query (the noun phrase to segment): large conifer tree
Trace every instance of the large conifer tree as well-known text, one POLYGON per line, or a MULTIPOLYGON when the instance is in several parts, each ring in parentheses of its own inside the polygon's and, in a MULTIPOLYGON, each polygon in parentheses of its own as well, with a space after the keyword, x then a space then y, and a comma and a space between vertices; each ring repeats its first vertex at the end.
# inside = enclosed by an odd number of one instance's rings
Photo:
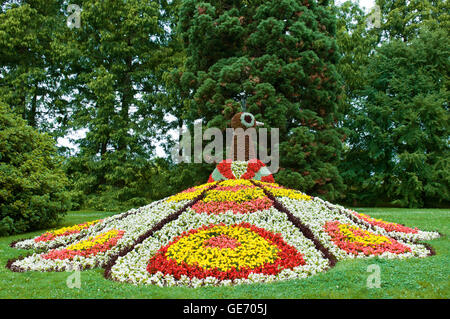
POLYGON ((184 0, 180 10, 180 31, 187 50, 187 61, 184 68, 177 73, 180 85, 185 93, 189 119, 202 118, 205 125, 225 128, 232 115, 240 109, 239 99, 245 94, 248 111, 256 115, 257 120, 264 122, 269 127, 280 129, 281 168, 276 177, 278 181, 290 187, 300 188, 304 191, 333 199, 338 195, 343 186, 336 166, 339 160, 341 148, 341 134, 337 127, 339 116, 338 106, 341 90, 335 65, 339 57, 335 39, 335 16, 327 1, 302 0, 260 0, 236 1, 231 0, 211 1, 184 0))

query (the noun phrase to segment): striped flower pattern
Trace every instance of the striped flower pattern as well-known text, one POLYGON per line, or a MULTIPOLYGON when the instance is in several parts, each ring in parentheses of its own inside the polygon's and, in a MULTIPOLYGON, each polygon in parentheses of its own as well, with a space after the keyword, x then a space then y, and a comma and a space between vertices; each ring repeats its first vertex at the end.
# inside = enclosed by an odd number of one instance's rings
POLYGON ((272 176, 267 174, 262 163, 257 161, 239 162, 224 161, 218 165, 208 183, 194 187, 146 206, 99 220, 50 231, 36 237, 15 242, 11 246, 20 249, 34 249, 35 252, 23 258, 9 261, 7 267, 14 271, 62 271, 76 267, 83 269, 104 267, 106 278, 120 282, 147 285, 194 287, 261 283, 304 278, 329 269, 341 260, 357 258, 423 258, 433 253, 432 248, 420 242, 440 237, 438 232, 425 231, 371 217, 275 183, 272 176))

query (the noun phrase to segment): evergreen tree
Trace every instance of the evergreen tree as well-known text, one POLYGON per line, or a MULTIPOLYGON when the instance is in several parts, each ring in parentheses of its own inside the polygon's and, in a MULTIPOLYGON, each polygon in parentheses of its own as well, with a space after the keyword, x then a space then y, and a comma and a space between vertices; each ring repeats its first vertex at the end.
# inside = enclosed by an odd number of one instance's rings
POLYGON ((448 192, 445 188, 448 182, 445 172, 447 165, 445 158, 448 151, 444 142, 449 133, 445 129, 446 93, 446 62, 443 58, 448 52, 448 46, 437 41, 439 37, 448 38, 448 10, 442 10, 449 6, 447 1, 376 1, 381 9, 381 25, 369 28, 367 22, 368 17, 355 3, 347 2, 338 8, 341 16, 337 40, 343 56, 338 66, 346 85, 346 115, 343 125, 351 130, 346 145, 345 160, 341 162, 340 170, 348 187, 347 200, 354 205, 394 204, 404 206, 439 205, 448 200, 448 192), (419 108, 417 100, 424 98, 419 108))
POLYGON ((369 63, 366 74, 367 84, 360 94, 366 98, 354 107, 352 125, 356 132, 350 137, 351 149, 344 164, 347 183, 353 185, 357 194, 365 194, 361 199, 369 200, 372 205, 384 200, 397 205, 415 207, 444 204, 449 202, 450 162, 448 142, 449 137, 448 92, 448 76, 450 48, 447 41, 441 40, 448 37, 448 32, 444 30, 429 31, 424 29, 417 38, 407 43, 402 40, 394 40, 380 47, 369 63))
POLYGON ((184 69, 178 72, 179 84, 186 97, 185 104, 188 111, 187 118, 192 120, 200 117, 205 125, 225 128, 234 114, 240 110, 240 98, 245 95, 248 111, 256 115, 256 119, 265 123, 267 127, 280 128, 281 169, 275 178, 286 186, 298 188, 306 192, 332 199, 336 198, 343 189, 342 180, 336 167, 339 161, 341 150, 341 131, 336 127, 340 116, 338 105, 342 91, 335 65, 339 58, 335 37, 336 29, 335 12, 328 6, 328 1, 262 0, 235 1, 231 0, 213 1, 183 0, 180 11, 180 30, 188 57, 184 69))

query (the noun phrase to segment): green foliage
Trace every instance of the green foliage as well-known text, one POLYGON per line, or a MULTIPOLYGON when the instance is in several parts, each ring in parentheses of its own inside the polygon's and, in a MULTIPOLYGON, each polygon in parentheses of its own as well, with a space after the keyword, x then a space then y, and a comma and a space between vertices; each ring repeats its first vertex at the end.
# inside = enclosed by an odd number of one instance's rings
POLYGON ((377 5, 381 8, 382 16, 382 24, 379 30, 385 38, 401 40, 405 42, 409 42, 418 36, 421 30, 424 26, 433 30, 437 28, 444 30, 449 30, 450 14, 450 3, 446 0, 376 0, 377 5))
POLYGON ((345 2, 339 9, 338 43, 344 55, 337 66, 346 83, 345 117, 342 125, 350 130, 349 137, 340 170, 348 188, 345 199, 352 204, 378 205, 384 204, 415 207, 448 205, 449 164, 448 156, 448 60, 449 48, 447 44, 448 32, 448 1, 395 1, 381 0, 376 2, 381 8, 381 27, 368 28, 367 17, 355 3, 345 2))
POLYGON ((165 1, 145 1, 141 0, 123 1, 109 0, 102 1, 86 0, 81 2, 81 27, 66 31, 64 35, 67 43, 60 43, 60 54, 68 60, 66 86, 70 89, 72 98, 70 120, 71 127, 80 130, 86 130, 86 136, 76 141, 80 148, 79 153, 68 161, 67 171, 73 181, 73 186, 78 192, 80 200, 86 199, 86 205, 99 209, 118 209, 151 201, 151 192, 143 190, 150 187, 152 165, 149 161, 154 154, 154 143, 163 136, 165 114, 159 105, 164 88, 162 75, 169 64, 166 60, 173 55, 176 48, 170 47, 170 38, 163 28, 170 23, 166 14, 170 11, 165 1))
POLYGON ((448 103, 449 99, 448 84, 448 77, 450 45, 441 39, 448 38, 448 32, 444 30, 429 31, 424 29, 418 37, 408 43, 401 40, 393 40, 381 46, 368 64, 365 76, 367 80, 366 86, 358 93, 364 98, 356 103, 348 124, 353 130, 350 139, 351 148, 347 155, 347 160, 343 165, 347 182, 352 186, 349 195, 357 199, 360 193, 362 200, 384 200, 396 205, 415 207, 442 205, 449 202, 450 198, 449 188, 450 184, 449 122, 448 103))
POLYGON ((34 0, 32 1, 3 1, 0 11, 0 96, 13 110, 24 118, 30 126, 57 135, 62 135, 61 126, 67 121, 66 112, 65 90, 60 84, 63 77, 61 70, 65 62, 59 60, 58 52, 55 47, 62 29, 65 28, 65 18, 62 14, 61 10, 62 0, 34 0))
POLYGON ((26 232, 53 226, 58 223, 63 215, 70 207, 70 193, 66 190, 67 179, 56 156, 56 152, 53 139, 47 135, 39 133, 16 115, 12 111, 6 104, 0 102, 0 236, 26 232))
POLYGON ((246 97, 248 110, 256 115, 257 120, 264 122, 266 127, 280 128, 281 171, 276 175, 276 180, 290 187, 299 188, 306 192, 330 199, 338 199, 344 187, 337 169, 342 145, 341 140, 342 131, 335 125, 341 116, 338 107, 342 92, 336 67, 339 56, 335 39, 336 27, 335 14, 326 2, 285 0, 263 1, 211 1, 183 0, 180 10, 180 33, 186 49, 187 57, 185 68, 175 74, 174 79, 186 97, 184 104, 187 111, 185 117, 189 122, 200 117, 206 126, 227 127, 232 116, 240 110, 239 102, 243 93, 246 97))
POLYGON ((371 58, 371 54, 376 47, 380 40, 380 32, 378 28, 368 28, 367 21, 368 17, 366 13, 361 9, 357 3, 347 1, 340 6, 337 11, 337 32, 336 36, 340 51, 342 56, 338 64, 338 68, 339 74, 343 77, 345 84, 345 97, 344 102, 345 106, 343 112, 348 114, 351 107, 352 101, 358 98, 358 91, 364 87, 366 79, 364 74, 367 65, 371 58))

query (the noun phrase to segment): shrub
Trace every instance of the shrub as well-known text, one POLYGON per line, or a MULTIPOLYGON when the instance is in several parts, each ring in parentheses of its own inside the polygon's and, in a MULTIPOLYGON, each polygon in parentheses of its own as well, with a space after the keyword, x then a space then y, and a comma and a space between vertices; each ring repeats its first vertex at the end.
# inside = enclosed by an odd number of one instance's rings
POLYGON ((8 106, 0 102, 0 236, 22 233, 42 228, 55 226, 71 205, 69 193, 66 188, 68 181, 61 167, 60 162, 57 156, 54 141, 49 135, 40 133, 26 124, 25 120, 14 114, 8 106))

